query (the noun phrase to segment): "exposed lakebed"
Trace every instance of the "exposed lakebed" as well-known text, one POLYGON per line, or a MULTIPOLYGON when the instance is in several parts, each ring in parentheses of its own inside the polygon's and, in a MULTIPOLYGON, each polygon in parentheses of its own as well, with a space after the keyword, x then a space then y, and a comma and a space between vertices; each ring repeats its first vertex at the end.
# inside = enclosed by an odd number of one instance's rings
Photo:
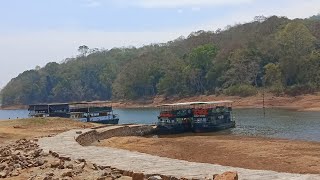
MULTIPOLYGON (((270 137, 299 140, 316 141, 320 142, 320 112, 304 112, 282 109, 266 109, 264 114, 262 109, 235 109, 233 115, 235 118, 236 124, 236 128, 224 131, 219 133, 227 134, 242 135, 255 136, 270 137)), ((152 124, 156 123, 159 110, 157 109, 145 109, 139 108, 137 109, 115 109, 115 113, 119 113, 120 118, 119 124, 133 123, 146 124, 152 124)), ((0 120, 7 119, 28 118, 28 110, 0 110, 0 120)))

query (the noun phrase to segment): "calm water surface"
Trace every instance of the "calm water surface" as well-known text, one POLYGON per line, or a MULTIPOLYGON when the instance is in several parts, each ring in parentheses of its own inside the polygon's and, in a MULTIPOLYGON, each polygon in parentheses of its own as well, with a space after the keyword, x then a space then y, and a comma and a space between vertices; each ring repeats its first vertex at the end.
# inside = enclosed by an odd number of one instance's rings
MULTIPOLYGON (((256 136, 271 137, 302 140, 315 141, 320 142, 320 112, 303 112, 281 109, 266 109, 266 113, 264 117, 263 109, 237 109, 233 111, 236 123, 236 128, 224 131, 223 133, 230 134, 243 135, 256 136)), ((120 114, 120 124, 129 123, 137 123, 152 124, 156 123, 159 110, 155 109, 115 109, 115 113, 120 114)), ((0 110, 0 119, 9 119, 24 118, 28 117, 28 111, 24 110, 0 110)))

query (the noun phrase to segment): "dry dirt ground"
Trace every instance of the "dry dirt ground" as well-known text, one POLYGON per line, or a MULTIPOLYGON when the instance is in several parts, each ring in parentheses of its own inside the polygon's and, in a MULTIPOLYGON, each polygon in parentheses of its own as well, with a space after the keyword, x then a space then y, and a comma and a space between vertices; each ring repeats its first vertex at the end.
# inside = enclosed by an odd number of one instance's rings
POLYGON ((320 174, 320 143, 312 142, 293 141, 277 139, 272 139, 252 137, 245 137, 226 135, 212 135, 210 136, 194 136, 176 137, 178 136, 160 138, 130 137, 117 137, 105 140, 95 143, 98 146, 105 146, 124 149, 141 152, 154 155, 190 161, 217 164, 228 166, 247 168, 251 169, 272 170, 280 172, 299 173, 307 173, 320 174))
POLYGON ((15 141, 19 139, 26 138, 30 139, 36 137, 43 136, 47 136, 47 135, 60 133, 69 130, 79 128, 88 128, 98 126, 97 124, 84 123, 68 119, 58 118, 35 118, 33 119, 26 119, 14 120, 0 121, 0 146, 7 143, 15 141))

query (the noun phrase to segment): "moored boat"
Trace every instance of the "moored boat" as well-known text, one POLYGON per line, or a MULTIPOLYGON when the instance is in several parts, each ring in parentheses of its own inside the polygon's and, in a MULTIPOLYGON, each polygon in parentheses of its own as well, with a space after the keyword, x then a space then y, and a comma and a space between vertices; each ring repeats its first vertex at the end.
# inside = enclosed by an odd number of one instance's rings
POLYGON ((232 101, 215 101, 213 102, 189 102, 185 103, 165 104, 161 106, 162 109, 158 117, 157 130, 158 134, 172 134, 188 132, 197 132, 195 133, 204 132, 209 132, 222 130, 231 128, 235 127, 235 122, 232 118, 232 101))
POLYGON ((92 122, 106 124, 118 124, 119 120, 118 115, 113 113, 113 110, 110 102, 80 102, 76 103, 67 103, 43 104, 39 104, 29 105, 28 111, 30 117, 58 117, 69 118, 84 122, 92 122))
POLYGON ((197 107, 193 109, 192 131, 197 133, 202 132, 210 132, 233 128, 235 127, 235 121, 233 121, 232 116, 232 101, 215 101, 213 102, 200 102, 197 106, 197 107))
POLYGON ((161 106, 161 111, 159 116, 158 117, 158 121, 156 131, 159 134, 171 134, 182 133, 187 132, 191 130, 192 110, 191 108, 183 107, 172 104, 166 104, 161 106))

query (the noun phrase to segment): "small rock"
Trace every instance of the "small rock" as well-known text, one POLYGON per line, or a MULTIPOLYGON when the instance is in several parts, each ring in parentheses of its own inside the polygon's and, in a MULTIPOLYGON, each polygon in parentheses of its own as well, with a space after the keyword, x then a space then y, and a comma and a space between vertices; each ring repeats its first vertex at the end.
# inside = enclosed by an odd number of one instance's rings
POLYGON ((144 174, 142 173, 133 173, 132 178, 132 180, 144 180, 144 174))
POLYGON ((78 174, 82 173, 85 166, 85 163, 84 162, 80 164, 74 166, 73 169, 74 170, 76 174, 78 174))
POLYGON ((133 173, 132 171, 123 171, 123 175, 125 176, 129 176, 132 177, 133 173))
POLYGON ((182 177, 182 178, 179 179, 181 180, 190 180, 187 178, 182 177))
POLYGON ((162 180, 162 177, 160 176, 151 176, 147 179, 150 180, 162 180))
MULTIPOLYGON (((97 180, 115 180, 114 177, 98 177, 97 180)), ((117 178, 117 180, 118 180, 118 179, 117 178)), ((131 179, 130 178, 130 180, 131 180, 131 179)))
POLYGON ((107 177, 99 177, 95 180, 107 180, 107 177))
POLYGON ((67 164, 66 167, 68 169, 73 169, 73 167, 74 169, 73 164, 67 164))
POLYGON ((82 170, 85 166, 86 164, 87 163, 83 162, 79 164, 75 167, 80 167, 82 170))
POLYGON ((41 159, 38 159, 36 162, 37 167, 38 166, 43 166, 41 165, 45 164, 45 160, 41 159))
POLYGON ((35 150, 31 153, 33 156, 33 157, 37 158, 35 157, 39 157, 43 150, 42 149, 39 149, 35 150))
POLYGON ((13 160, 19 160, 19 156, 15 154, 14 154, 11 156, 13 160))
POLYGON ((7 164, 5 163, 1 164, 0 165, 0 171, 4 170, 7 166, 7 164))
MULTIPOLYGON (((21 155, 21 152, 20 151, 16 151, 11 154, 15 155, 21 155)), ((17 147, 16 150, 18 150, 17 147)))
POLYGON ((62 173, 62 177, 73 177, 73 172, 70 170, 68 170, 62 173))
POLYGON ((17 176, 21 173, 17 170, 14 170, 11 174, 11 176, 17 176))
POLYGON ((46 157, 50 155, 50 154, 46 152, 42 152, 41 156, 42 155, 44 157, 46 157))
POLYGON ((2 171, 1 173, 0 171, 0 178, 6 178, 8 174, 6 171, 2 171))
POLYGON ((59 156, 59 154, 55 152, 53 152, 50 154, 54 157, 58 158, 59 156))
POLYGON ((114 177, 112 178, 117 179, 121 177, 122 175, 118 173, 111 173, 111 177, 114 177))
POLYGON ((18 164, 14 164, 14 168, 17 169, 17 168, 21 168, 21 165, 17 163, 18 164))
POLYGON ((103 170, 107 168, 110 168, 110 166, 100 166, 99 164, 98 168, 101 170, 103 170))
MULTIPOLYGON (((172 176, 158 175, 164 180, 180 180, 177 178, 172 176)), ((199 180, 197 179, 191 179, 194 180, 199 180)))
POLYGON ((82 134, 82 131, 76 131, 76 134, 82 134))
POLYGON ((86 160, 84 159, 78 159, 74 161, 79 164, 82 162, 86 162, 86 160))
POLYGON ((62 180, 73 180, 73 178, 71 177, 63 177, 62 180))
POLYGON ((32 175, 34 176, 31 176, 27 179, 30 180, 34 180, 35 179, 37 175, 32 175))
POLYGON ((66 161, 71 161, 71 158, 70 157, 66 157, 60 156, 59 159, 66 161))
POLYGON ((53 172, 49 172, 45 174, 48 176, 52 176, 50 177, 54 176, 54 173, 53 172))
POLYGON ((94 170, 98 170, 98 166, 96 164, 88 162, 87 165, 90 169, 94 170))
POLYGON ((218 175, 217 174, 214 178, 214 180, 238 180, 238 176, 237 172, 233 172, 229 171, 222 174, 218 175))
POLYGON ((112 169, 112 173, 117 174, 123 174, 124 171, 117 169, 112 169))
POLYGON ((7 175, 13 171, 14 169, 14 167, 9 165, 9 166, 6 170, 7 175))
POLYGON ((54 179, 50 176, 46 176, 42 179, 45 180, 52 180, 54 179))
POLYGON ((161 175, 161 178, 164 180, 171 180, 171 177, 169 176, 161 175))
POLYGON ((10 150, 6 150, 2 152, 1 155, 2 157, 6 157, 10 155, 11 155, 11 151, 10 150))
POLYGON ((57 168, 60 164, 60 160, 56 160, 56 161, 51 162, 50 167, 53 168, 57 168))
POLYGON ((13 126, 13 128, 22 129, 24 127, 20 126, 13 126))
POLYGON ((101 176, 103 177, 106 176, 111 176, 111 173, 106 171, 102 172, 101 176))
POLYGON ((132 177, 127 176, 123 176, 117 179, 118 180, 132 180, 132 177))
POLYGON ((58 169, 65 169, 64 164, 63 162, 63 164, 61 163, 58 167, 58 169))

